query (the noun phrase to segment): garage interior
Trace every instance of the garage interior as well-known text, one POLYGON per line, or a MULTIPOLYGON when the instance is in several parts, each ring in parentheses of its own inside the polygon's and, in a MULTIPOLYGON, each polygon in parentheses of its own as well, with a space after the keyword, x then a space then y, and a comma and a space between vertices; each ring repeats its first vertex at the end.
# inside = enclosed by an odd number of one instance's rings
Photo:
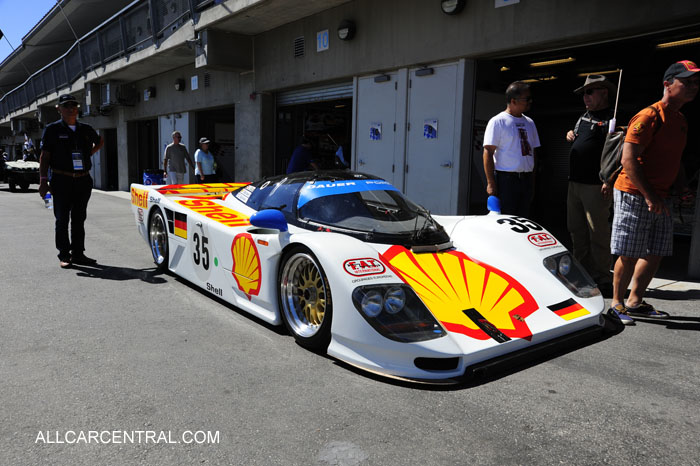
MULTIPOLYGON (((529 80, 534 100, 529 115, 536 123, 542 146, 538 152, 537 187, 531 215, 570 247, 570 240, 566 227, 566 202, 569 145, 564 136, 585 110, 581 96, 574 94, 573 90, 583 85, 587 74, 606 74, 616 85, 622 69, 622 74, 617 116, 617 125, 626 125, 636 112, 661 99, 663 90, 663 73, 670 64, 684 59, 696 61, 700 59, 700 34, 695 27, 622 40, 538 53, 485 59, 477 63, 477 94, 473 164, 471 179, 470 213, 483 213, 485 209, 485 188, 481 152, 477 146, 489 117, 505 108, 504 91, 508 84, 517 80, 529 80), (484 116, 484 108, 491 108, 493 112, 484 116), (543 62, 551 62, 542 66, 531 65, 543 62)), ((679 198, 674 198, 675 246, 689 248, 695 201, 679 204, 679 198)), ((690 189, 697 194, 700 163, 700 132, 690 130, 683 160, 690 189)), ((700 121, 700 105, 696 99, 681 109, 691 128, 696 128, 700 121)))

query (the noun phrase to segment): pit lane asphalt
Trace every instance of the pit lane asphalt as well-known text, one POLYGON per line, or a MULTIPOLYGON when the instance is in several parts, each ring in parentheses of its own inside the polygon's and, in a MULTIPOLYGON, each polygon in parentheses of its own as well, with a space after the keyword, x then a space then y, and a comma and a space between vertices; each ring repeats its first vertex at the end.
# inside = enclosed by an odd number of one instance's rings
POLYGON ((299 465, 610 464, 621 465, 700 464, 700 387, 700 344, 700 287, 692 283, 674 287, 664 283, 648 295, 648 301, 674 315, 670 321, 641 321, 620 333, 526 367, 519 367, 471 384, 437 388, 395 382, 356 371, 333 360, 301 349, 283 330, 270 327, 168 274, 155 274, 149 251, 135 229, 127 193, 109 194, 94 190, 88 211, 86 253, 98 259, 100 266, 60 270, 53 243, 53 215, 45 209, 36 191, 10 194, 6 184, 0 184, 2 254, 0 260, 0 465, 46 464, 87 465, 118 464, 176 465, 181 464, 299 465), (77 432, 112 431, 170 431, 175 440, 184 431, 219 431, 219 444, 61 444, 36 442, 40 432, 77 432))

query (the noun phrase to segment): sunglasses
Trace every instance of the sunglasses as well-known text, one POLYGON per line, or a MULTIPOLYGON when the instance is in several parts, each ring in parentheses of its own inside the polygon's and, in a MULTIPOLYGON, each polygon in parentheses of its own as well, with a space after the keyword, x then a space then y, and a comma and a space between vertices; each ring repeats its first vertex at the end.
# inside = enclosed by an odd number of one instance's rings
POLYGON ((592 95, 595 91, 603 89, 603 88, 598 87, 600 88, 590 88, 585 90, 584 93, 586 95, 592 95))

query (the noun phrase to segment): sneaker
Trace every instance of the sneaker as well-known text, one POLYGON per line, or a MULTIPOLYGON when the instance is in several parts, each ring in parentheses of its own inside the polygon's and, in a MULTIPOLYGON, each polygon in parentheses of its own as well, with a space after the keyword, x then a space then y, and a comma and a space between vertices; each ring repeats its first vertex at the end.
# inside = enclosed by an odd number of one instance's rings
POLYGON ((97 263, 97 260, 88 257, 83 254, 78 254, 80 255, 73 255, 71 260, 73 264, 84 265, 93 265, 97 263))
POLYGON ((71 261, 69 260, 59 259, 59 264, 61 268, 65 269, 70 267, 71 265, 71 261))
POLYGON ((634 321, 627 313, 627 309, 623 304, 619 303, 614 306, 610 307, 608 311, 608 315, 620 321, 624 325, 635 325, 634 321))
POLYGON ((658 319, 669 319, 669 314, 665 312, 657 310, 651 305, 643 301, 639 305, 635 307, 631 307, 625 306, 626 313, 632 316, 639 317, 658 319))

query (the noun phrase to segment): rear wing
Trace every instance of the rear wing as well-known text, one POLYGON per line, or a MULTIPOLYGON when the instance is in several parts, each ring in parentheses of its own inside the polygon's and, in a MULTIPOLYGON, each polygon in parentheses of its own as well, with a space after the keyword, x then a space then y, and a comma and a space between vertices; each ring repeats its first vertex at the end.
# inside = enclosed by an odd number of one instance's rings
POLYGON ((167 185, 157 186, 149 186, 136 184, 132 184, 132 188, 155 191, 167 197, 171 196, 190 197, 194 197, 216 198, 220 199, 229 193, 251 183, 243 182, 245 183, 220 183, 198 184, 167 185))

